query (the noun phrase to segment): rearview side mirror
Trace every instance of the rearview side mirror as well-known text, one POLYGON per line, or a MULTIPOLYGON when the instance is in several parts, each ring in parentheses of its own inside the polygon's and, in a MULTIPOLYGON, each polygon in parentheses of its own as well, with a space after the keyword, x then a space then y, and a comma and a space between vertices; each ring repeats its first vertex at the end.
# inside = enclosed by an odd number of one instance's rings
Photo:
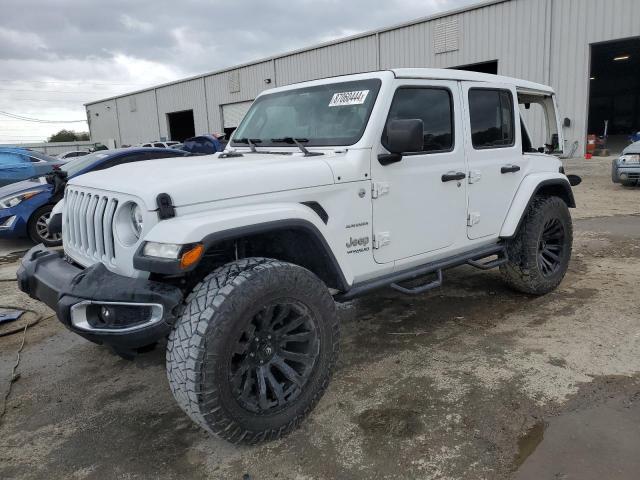
POLYGON ((383 154, 378 157, 379 161, 382 165, 386 165, 400 161, 404 153, 415 152, 422 151, 424 143, 424 132, 423 121, 420 119, 396 119, 388 122, 385 134, 386 140, 383 144, 390 154, 383 154))

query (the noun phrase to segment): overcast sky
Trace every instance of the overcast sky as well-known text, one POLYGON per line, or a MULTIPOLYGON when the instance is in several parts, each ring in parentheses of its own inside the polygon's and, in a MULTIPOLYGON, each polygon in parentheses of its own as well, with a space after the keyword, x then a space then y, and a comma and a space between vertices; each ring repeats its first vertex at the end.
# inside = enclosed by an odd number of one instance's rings
MULTIPOLYGON (((83 103, 280 53, 471 4, 478 0, 245 0, 225 1, 184 0, 180 1, 156 0, 3 0, 0 21, 0 111, 39 119, 74 120, 86 118, 83 103)), ((33 123, 10 119, 0 115, 0 143, 39 141, 61 128, 87 130, 86 123, 53 124, 33 123)))

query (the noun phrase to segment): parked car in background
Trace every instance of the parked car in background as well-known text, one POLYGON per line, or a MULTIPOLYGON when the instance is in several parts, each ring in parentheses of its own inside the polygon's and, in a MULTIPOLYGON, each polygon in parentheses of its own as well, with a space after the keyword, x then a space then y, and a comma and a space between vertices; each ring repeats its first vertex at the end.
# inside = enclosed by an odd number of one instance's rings
POLYGON ((196 154, 211 154, 223 151, 225 144, 217 137, 213 135, 202 135, 194 137, 185 140, 182 149, 188 152, 196 154))
POLYGON ((84 156, 90 153, 89 151, 69 151, 54 156, 57 158, 60 159, 69 159, 84 156))
POLYGON ((613 160, 612 165, 612 181, 615 183, 620 183, 624 186, 630 187, 638 185, 640 182, 640 141, 636 141, 636 142, 626 147, 622 154, 619 158, 613 160))
POLYGON ((178 143, 169 147, 169 148, 174 149, 183 149, 184 145, 184 143, 178 143))
POLYGON ((47 179, 43 176, 20 182, 0 188, 0 239, 7 238, 30 237, 35 243, 42 243, 48 246, 57 246, 61 244, 61 234, 49 232, 49 220, 53 207, 62 197, 67 180, 92 171, 102 170, 127 163, 164 158, 190 156, 187 152, 179 150, 152 148, 129 148, 95 152, 69 161, 47 179))
POLYGON ((0 148, 0 187, 31 178, 36 176, 45 175, 64 163, 64 160, 55 158, 42 153, 21 148, 5 147, 0 148))
POLYGON ((152 141, 154 142, 150 142, 139 145, 142 147, 165 148, 169 148, 179 143, 180 142, 174 141, 169 141, 165 142, 159 141, 152 141))

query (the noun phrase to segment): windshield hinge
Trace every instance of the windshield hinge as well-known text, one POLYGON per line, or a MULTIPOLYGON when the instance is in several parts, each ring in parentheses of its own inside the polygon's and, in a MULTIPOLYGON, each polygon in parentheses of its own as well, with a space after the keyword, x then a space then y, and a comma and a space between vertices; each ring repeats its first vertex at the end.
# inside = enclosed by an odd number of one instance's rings
POLYGON ((387 182, 373 182, 372 185, 372 198, 376 199, 377 198, 383 195, 385 195, 389 193, 390 188, 390 184, 387 182))

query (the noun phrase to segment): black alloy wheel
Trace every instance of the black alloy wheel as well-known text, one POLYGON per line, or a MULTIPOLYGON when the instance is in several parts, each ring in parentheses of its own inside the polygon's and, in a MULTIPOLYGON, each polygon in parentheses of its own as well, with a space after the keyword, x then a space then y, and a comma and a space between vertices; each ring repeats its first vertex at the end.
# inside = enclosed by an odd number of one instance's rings
POLYGON ((263 308, 255 314, 238 339, 230 360, 230 379, 233 393, 238 403, 248 411, 261 414, 277 412, 296 400, 308 382, 320 351, 320 341, 316 321, 307 307, 299 301, 292 300, 279 300, 263 308))

